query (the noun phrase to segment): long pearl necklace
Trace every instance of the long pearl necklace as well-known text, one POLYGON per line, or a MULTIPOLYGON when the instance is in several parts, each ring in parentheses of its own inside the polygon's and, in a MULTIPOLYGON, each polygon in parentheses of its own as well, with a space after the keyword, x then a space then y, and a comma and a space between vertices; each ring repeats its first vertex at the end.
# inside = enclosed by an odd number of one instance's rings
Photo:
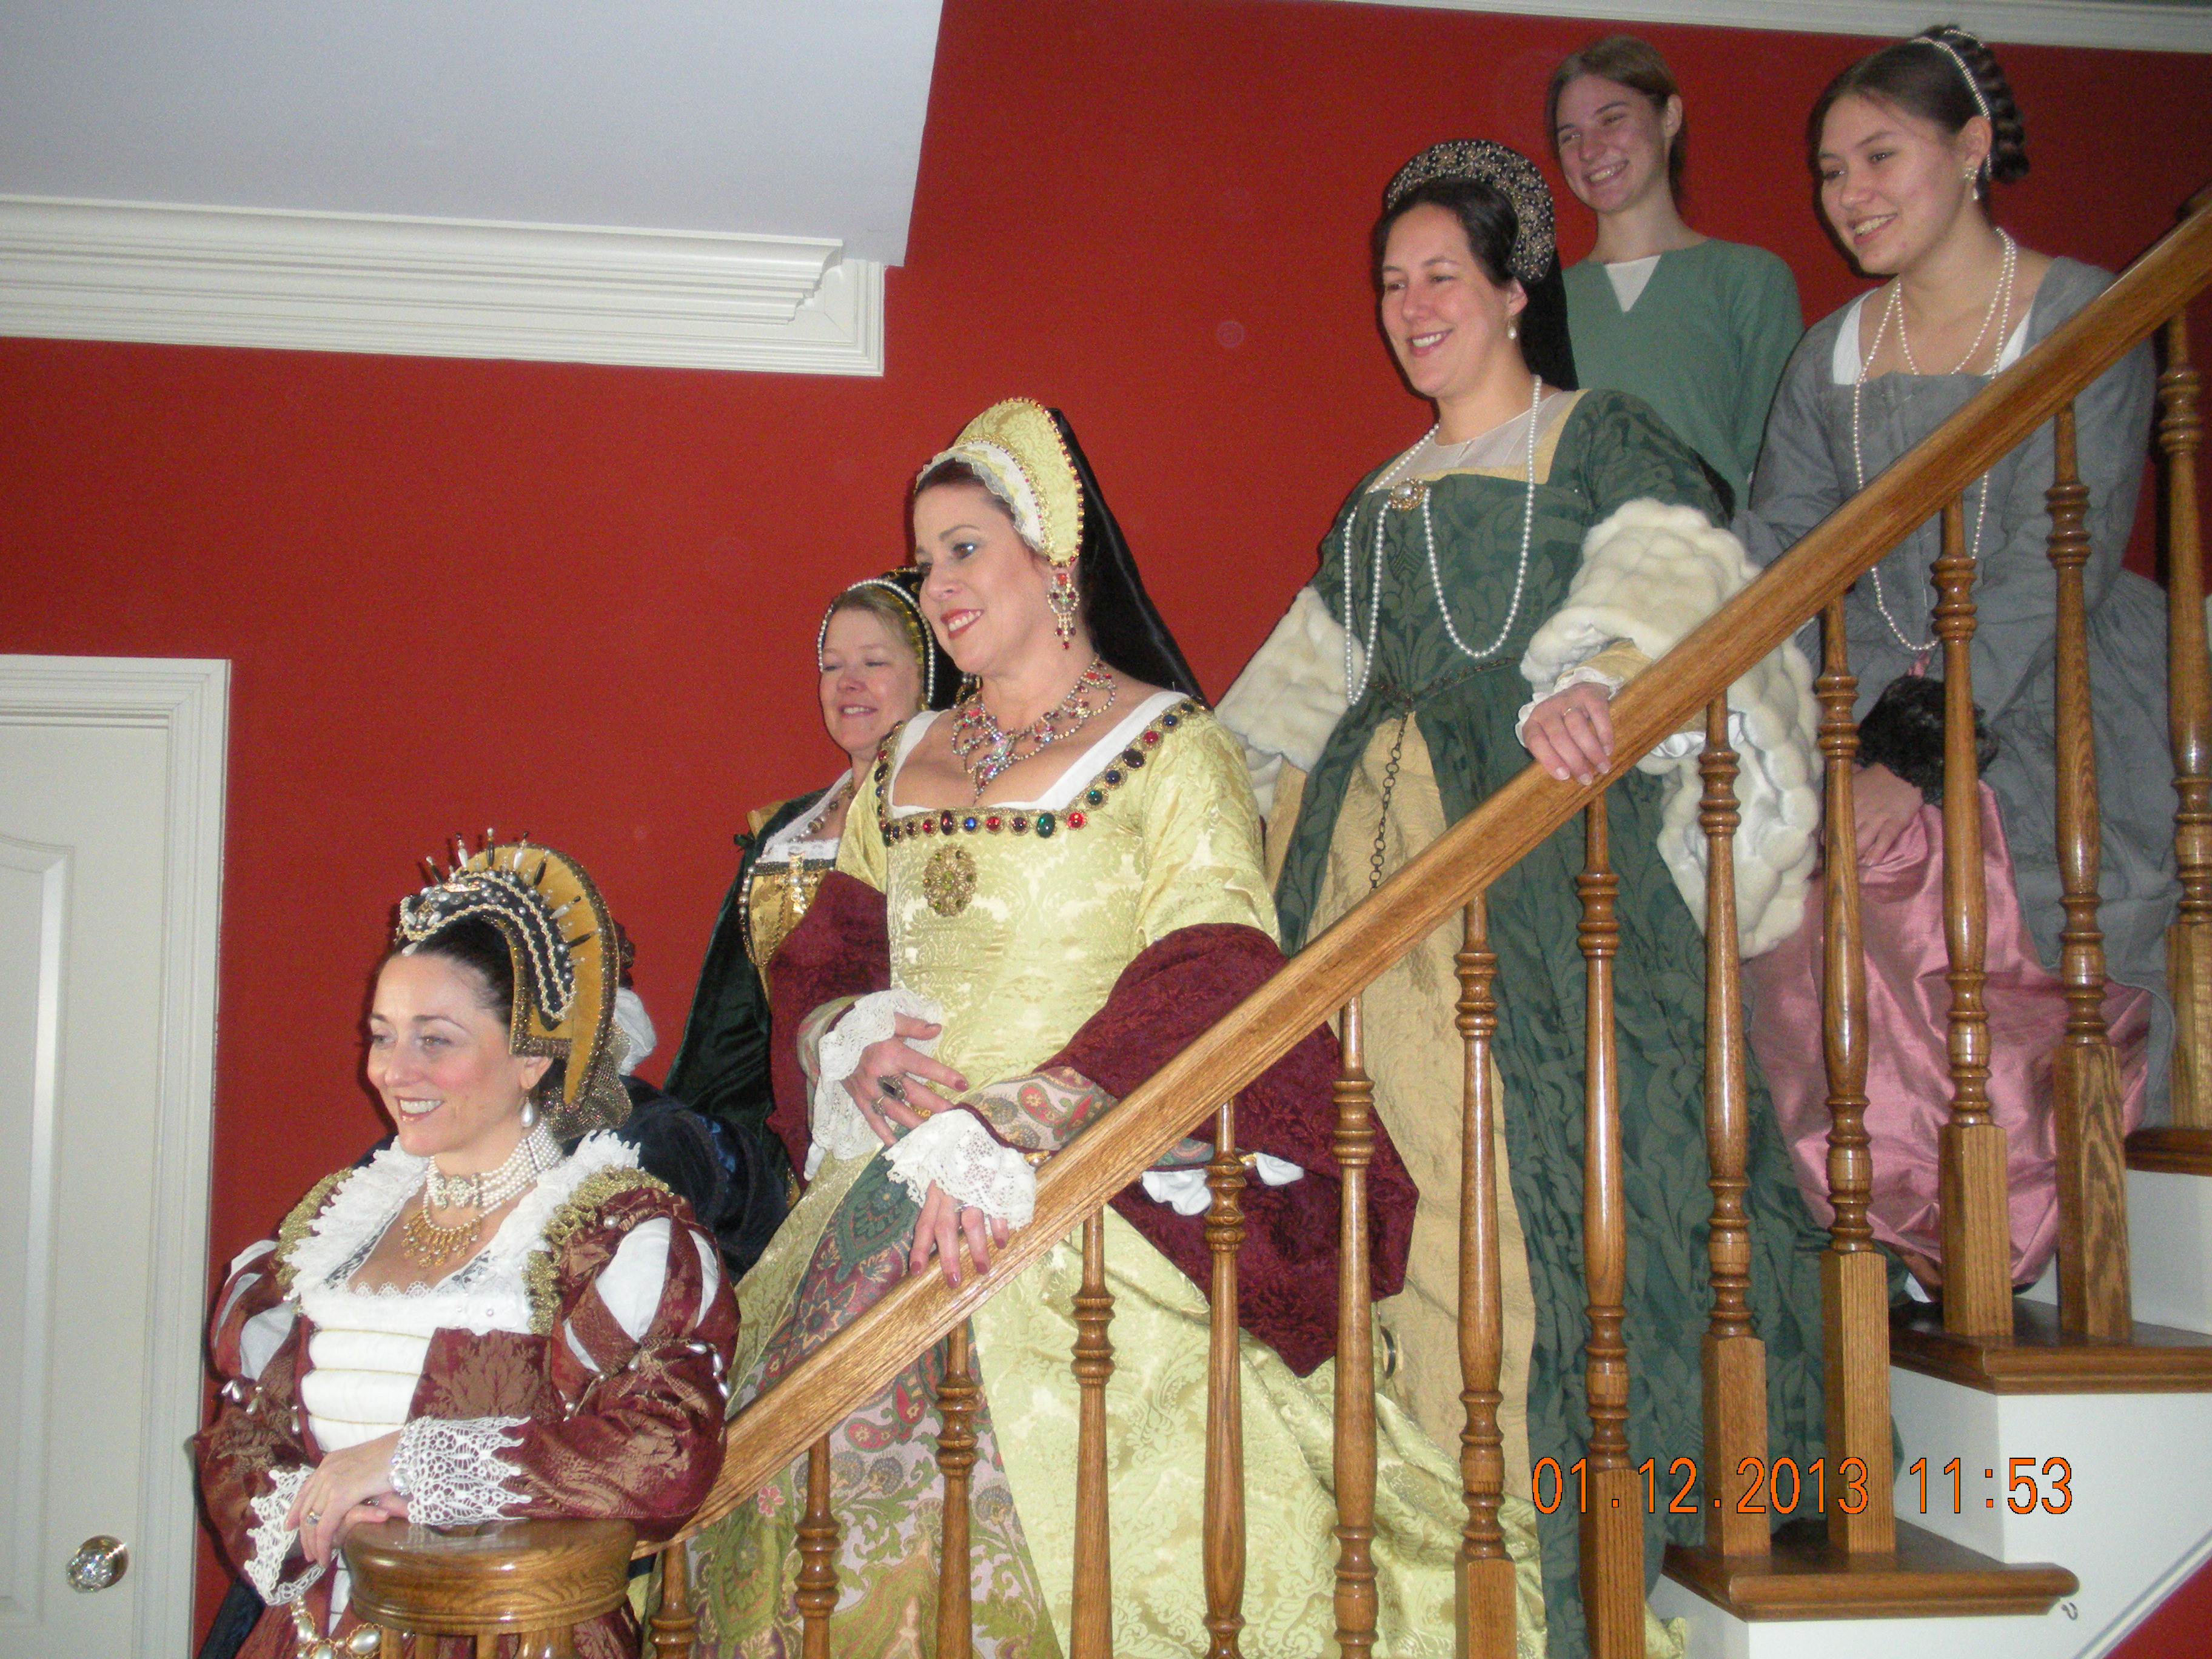
MULTIPOLYGON (((1901 277, 1893 280, 1873 339, 1861 360, 1852 388, 1851 425, 1856 490, 1863 489, 1867 481, 1862 447, 1862 394, 1869 368, 1878 355, 1893 316, 1896 320, 1901 354, 1911 374, 1921 374, 1910 347, 1901 300, 1901 277)), ((1998 231, 2003 249, 1999 277, 1974 338, 1951 374, 1963 373, 1980 349, 1994 319, 1996 323, 1996 358, 2001 359, 2008 326, 2017 254, 2016 244, 2008 233, 1998 231)), ((1907 653, 1917 658, 1933 650, 1936 639, 1917 643, 1909 638, 1887 605, 1878 562, 1871 570, 1875 603, 1890 633, 1907 653)), ((1977 559, 1990 491, 1987 473, 1979 481, 1981 487, 1968 550, 1970 561, 1977 559)))
POLYGON ((1497 635, 1481 649, 1469 647, 1458 633, 1445 597, 1434 536, 1430 489, 1423 481, 1393 486, 1394 482, 1441 428, 1435 426, 1398 459, 1369 492, 1389 491, 1376 514, 1370 575, 1370 610, 1364 637, 1364 660, 1355 668, 1353 641, 1358 633, 1352 581, 1352 534, 1358 511, 1347 516, 1341 544, 1345 569, 1345 677, 1348 706, 1358 704, 1371 678, 1378 640, 1387 510, 1393 507, 1409 511, 1417 502, 1421 513, 1427 563, 1438 609, 1451 643, 1463 656, 1478 660, 1495 654, 1510 637, 1523 599, 1533 539, 1537 436, 1543 387, 1541 377, 1533 377, 1528 422, 1523 520, 1514 590, 1508 611, 1497 635))

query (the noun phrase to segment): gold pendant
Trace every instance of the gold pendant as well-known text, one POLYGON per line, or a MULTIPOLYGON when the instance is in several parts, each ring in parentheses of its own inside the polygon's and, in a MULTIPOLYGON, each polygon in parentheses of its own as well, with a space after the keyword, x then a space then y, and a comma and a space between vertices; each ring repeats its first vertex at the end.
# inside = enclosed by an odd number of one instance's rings
POLYGON ((1395 485, 1388 494, 1387 503, 1393 509, 1403 512, 1413 510, 1423 503, 1428 493, 1428 483, 1422 480, 1410 480, 1395 485))
POLYGON ((947 918, 958 915, 966 910, 975 893, 977 874, 975 860, 964 848, 952 844, 941 844, 926 864, 921 881, 922 891, 933 911, 947 918))

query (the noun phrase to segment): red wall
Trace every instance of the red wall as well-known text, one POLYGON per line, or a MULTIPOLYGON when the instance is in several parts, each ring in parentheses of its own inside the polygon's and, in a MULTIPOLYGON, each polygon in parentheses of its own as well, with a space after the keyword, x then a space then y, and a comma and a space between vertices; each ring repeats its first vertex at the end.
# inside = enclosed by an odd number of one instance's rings
MULTIPOLYGON (((1403 158, 1439 137, 1489 134, 1540 153, 1540 92, 1553 62, 1603 27, 1546 19, 1244 0, 947 0, 906 266, 889 276, 887 374, 860 380, 26 341, 0 341, 0 651, 230 658, 234 666, 211 1255, 218 1262, 269 1228, 302 1189, 382 1130, 358 1076, 357 1022, 392 902, 444 833, 526 830, 581 858, 640 944, 639 983, 672 1048, 745 809, 827 779, 836 760, 818 732, 809 655, 819 609, 842 583, 903 558, 902 483, 986 402, 1028 392, 1069 410, 1160 602, 1209 688, 1221 690, 1304 576, 1337 501, 1364 468, 1419 433, 1428 416, 1401 388, 1372 326, 1363 247, 1380 186, 1403 158)), ((2117 265, 2141 249, 2212 173, 2212 128, 2185 113, 2212 106, 2212 58, 2014 47, 2002 52, 2026 113, 2034 173, 2002 197, 2003 216, 2029 244, 2117 265), (2110 131, 2117 110, 2166 112, 2124 146, 2110 131)), ((1794 264, 1812 318, 1858 289, 1816 225, 1800 139, 1804 112, 1824 81, 1866 41, 1669 27, 1648 31, 1678 70, 1692 112, 1691 216, 1704 230, 1773 247, 1794 264)), ((1561 212, 1568 257, 1587 249, 1589 219, 1570 200, 1561 212)))

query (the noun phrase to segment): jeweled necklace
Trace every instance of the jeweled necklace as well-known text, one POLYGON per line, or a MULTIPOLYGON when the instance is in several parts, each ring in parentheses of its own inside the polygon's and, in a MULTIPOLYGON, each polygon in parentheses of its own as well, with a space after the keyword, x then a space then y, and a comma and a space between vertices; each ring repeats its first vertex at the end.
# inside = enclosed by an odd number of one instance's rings
MULTIPOLYGON (((1900 277, 1893 280, 1873 339, 1861 360, 1852 388, 1851 422, 1856 489, 1864 489, 1866 480, 1861 432, 1863 389, 1893 315, 1897 323, 1901 354, 1911 373, 1920 375, 1907 340, 1900 277)), ((2008 331, 2016 260, 2016 244, 2008 233, 1998 230, 2003 250, 2000 275, 1976 336, 1952 374, 1962 373, 1980 349, 1994 317, 1997 324, 1996 351, 2000 358, 2008 331)), ((1875 603, 1886 625, 1900 647, 1917 658, 1935 649, 1935 638, 1916 644, 1905 634, 1887 605, 1878 562, 1871 570, 1875 603)), ((1970 561, 1977 560, 1990 491, 1986 472, 1983 477, 1968 551, 1970 561)))
POLYGON ((402 1224, 402 1248, 408 1258, 421 1268, 433 1269, 462 1254, 474 1243, 486 1216, 525 1190, 562 1161, 561 1148, 548 1126, 541 1121, 525 1135, 507 1158, 490 1172, 449 1176, 432 1165, 425 1179, 419 1206, 406 1215, 402 1224), (462 1208, 476 1212, 466 1222, 441 1226, 432 1219, 434 1209, 462 1208))
POLYGON ((1037 719, 1012 732, 1006 732, 981 700, 980 685, 968 692, 956 706, 950 746, 971 781, 975 801, 995 778, 1013 765, 1078 732, 1097 714, 1114 707, 1118 681, 1100 657, 1095 656, 1060 702, 1037 719), (1103 700, 1093 703, 1093 694, 1103 694, 1103 700))
POLYGON ((1386 509, 1412 510, 1417 504, 1421 513, 1429 574, 1440 613, 1450 643, 1463 655, 1479 660, 1501 650, 1513 628, 1522 598, 1532 546, 1539 414, 1544 390, 1541 377, 1533 377, 1528 424, 1523 520, 1514 590, 1508 612, 1496 637, 1480 650, 1468 646, 1458 633, 1445 599, 1434 537, 1430 489, 1423 480, 1393 485, 1397 477, 1438 431, 1437 425, 1401 457, 1368 493, 1389 490, 1376 517, 1370 578, 1371 608, 1365 633, 1365 657, 1355 677, 1353 642, 1358 633, 1352 584, 1352 532, 1358 513, 1348 514, 1343 533, 1346 618, 1345 674, 1348 706, 1360 702, 1371 677, 1379 634, 1386 509))

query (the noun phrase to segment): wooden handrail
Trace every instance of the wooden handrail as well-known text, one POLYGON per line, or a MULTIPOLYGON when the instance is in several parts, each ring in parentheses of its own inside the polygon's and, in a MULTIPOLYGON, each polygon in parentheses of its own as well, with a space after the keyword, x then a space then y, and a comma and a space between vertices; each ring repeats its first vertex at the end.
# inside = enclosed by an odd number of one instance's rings
POLYGON ((997 1254, 991 1273, 950 1288, 934 1269, 896 1285, 866 1316, 833 1335, 733 1420, 723 1471, 691 1530, 720 1517, 849 1415, 892 1376, 1108 1201, 1222 1101, 1233 1097, 1473 896, 1524 857, 1666 737, 1695 720, 1705 706, 2048 419, 2212 282, 2212 190, 2193 201, 2185 218, 2093 301, 1982 391, 1613 699, 1614 765, 1589 787, 1553 779, 1533 763, 1486 799, 1052 1160, 1040 1174, 1033 1221, 997 1254))

